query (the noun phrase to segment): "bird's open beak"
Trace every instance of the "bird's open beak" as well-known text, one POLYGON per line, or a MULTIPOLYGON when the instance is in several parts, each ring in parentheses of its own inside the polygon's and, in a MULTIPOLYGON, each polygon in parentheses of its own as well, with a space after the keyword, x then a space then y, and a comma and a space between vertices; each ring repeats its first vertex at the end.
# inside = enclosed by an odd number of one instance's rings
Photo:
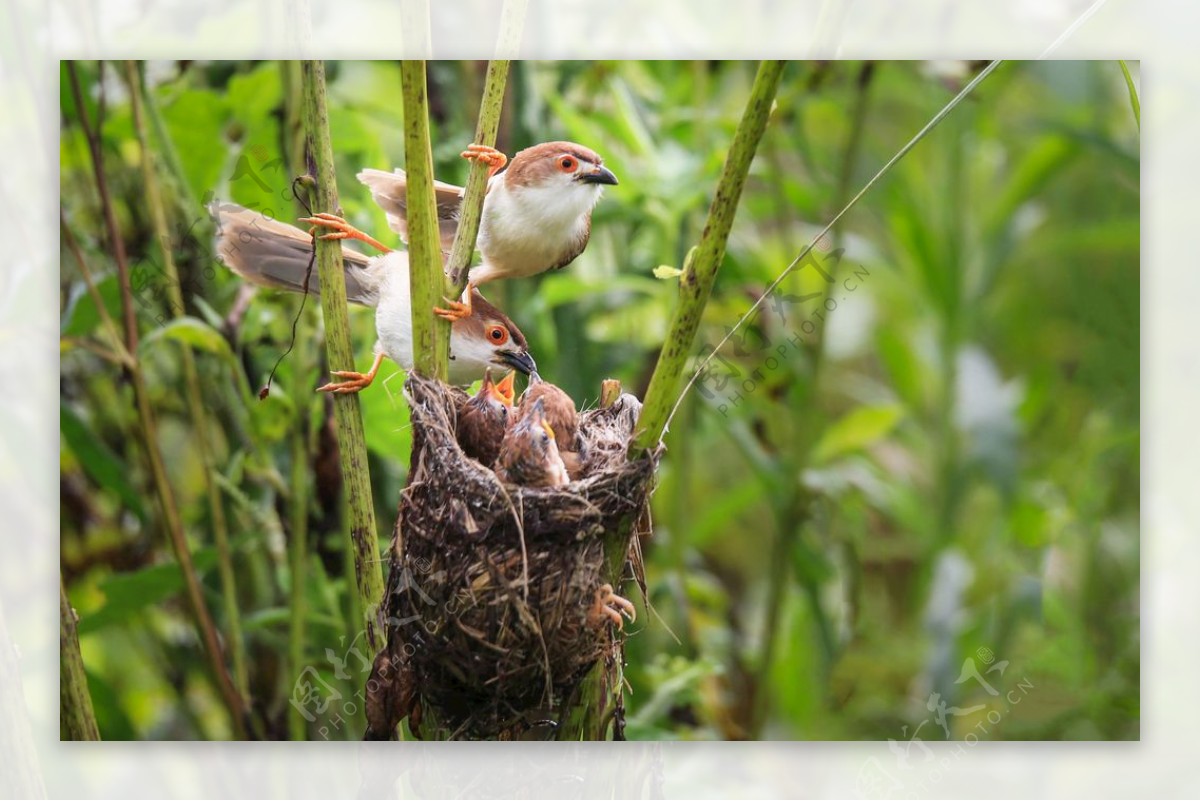
POLYGON ((614 173, 602 166, 597 166, 593 172, 584 174, 578 179, 585 183, 608 185, 618 185, 618 180, 614 173))
POLYGON ((502 362, 520 372, 524 375, 528 375, 538 370, 536 364, 532 356, 527 353, 511 352, 512 351, 499 354, 502 362))
POLYGON ((515 372, 509 371, 494 387, 494 397, 500 402, 507 406, 513 406, 515 395, 515 372))

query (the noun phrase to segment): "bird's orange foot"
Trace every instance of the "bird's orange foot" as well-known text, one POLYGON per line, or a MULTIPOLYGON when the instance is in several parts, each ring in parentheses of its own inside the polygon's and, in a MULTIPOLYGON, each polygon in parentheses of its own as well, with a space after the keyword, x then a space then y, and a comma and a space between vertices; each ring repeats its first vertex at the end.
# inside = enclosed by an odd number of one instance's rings
POLYGON ((472 314, 472 309, 471 305, 455 301, 447 301, 448 308, 435 307, 433 310, 434 314, 444 319, 454 322, 467 318, 472 314))
POLYGON ((632 622, 636 620, 636 609, 630 601, 616 594, 610 584, 605 583, 596 590, 594 602, 588 613, 588 621, 591 626, 598 627, 606 621, 613 623, 619 629, 623 629, 623 616, 628 618, 632 622))
POLYGON ((364 242, 384 253, 389 253, 391 249, 358 229, 339 216, 328 213, 321 212, 310 217, 300 218, 300 222, 308 223, 313 226, 309 231, 310 235, 314 235, 318 227, 329 228, 333 231, 323 234, 319 238, 325 240, 335 240, 356 239, 364 242))
POLYGON ((472 144, 460 155, 469 160, 478 160, 487 164, 489 178, 506 165, 508 160, 506 155, 492 147, 484 145, 472 144))
POLYGON ((331 375, 345 380, 338 382, 331 382, 317 388, 317 392, 330 392, 336 394, 357 393, 371 385, 375 377, 374 372, 364 374, 354 371, 332 371, 331 375))

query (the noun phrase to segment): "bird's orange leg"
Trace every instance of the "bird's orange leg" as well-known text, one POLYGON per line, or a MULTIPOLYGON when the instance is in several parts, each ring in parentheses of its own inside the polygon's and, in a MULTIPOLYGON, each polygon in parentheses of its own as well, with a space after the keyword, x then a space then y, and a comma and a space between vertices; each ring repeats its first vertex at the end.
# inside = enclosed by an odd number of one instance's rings
POLYGON ((376 353, 373 363, 369 371, 365 374, 354 371, 332 371, 330 375, 347 380, 335 383, 331 382, 320 387, 315 391, 322 392, 331 392, 335 394, 357 393, 370 386, 376 376, 384 357, 383 353, 376 353))
POLYGON ((434 314, 451 322, 455 322, 469 317, 472 313, 471 299, 475 287, 469 281, 459 302, 446 299, 448 308, 435 307, 433 310, 434 314))
POLYGON ((464 158, 470 160, 478 160, 488 165, 488 177, 490 178, 507 164, 508 159, 506 155, 492 147, 484 145, 472 144, 460 155, 464 158))
POLYGON ((372 237, 358 229, 339 216, 322 212, 310 217, 300 218, 300 221, 311 224, 310 234, 314 233, 317 227, 324 227, 334 229, 329 233, 323 234, 319 238, 325 240, 335 240, 356 239, 366 243, 385 254, 392 250, 372 237))
POLYGON ((596 590, 594 602, 588 613, 588 621, 591 626, 598 627, 606 621, 612 622, 619 629, 623 629, 623 620, 622 615, 629 618, 631 622, 636 621, 636 609, 630 601, 616 594, 610 584, 604 583, 596 590))

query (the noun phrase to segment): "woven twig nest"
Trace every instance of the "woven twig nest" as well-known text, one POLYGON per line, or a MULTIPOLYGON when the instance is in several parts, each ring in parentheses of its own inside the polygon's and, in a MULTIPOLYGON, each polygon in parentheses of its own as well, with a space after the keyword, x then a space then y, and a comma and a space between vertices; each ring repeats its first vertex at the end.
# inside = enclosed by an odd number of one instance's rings
POLYGON ((601 658, 618 659, 620 644, 610 625, 598 625, 587 617, 598 587, 606 582, 605 539, 624 537, 619 555, 637 554, 637 535, 648 532, 648 498, 657 458, 627 460, 626 453, 642 404, 630 394, 621 395, 613 405, 580 415, 580 452, 586 455, 582 479, 552 490, 503 485, 492 470, 465 456, 455 439, 456 410, 466 398, 460 390, 412 375, 404 384, 414 432, 409 484, 403 492, 391 553, 391 568, 383 607, 388 637, 367 687, 368 737, 389 738, 400 720, 411 713, 410 725, 433 719, 450 738, 520 737, 533 726, 552 727, 585 673, 601 658))

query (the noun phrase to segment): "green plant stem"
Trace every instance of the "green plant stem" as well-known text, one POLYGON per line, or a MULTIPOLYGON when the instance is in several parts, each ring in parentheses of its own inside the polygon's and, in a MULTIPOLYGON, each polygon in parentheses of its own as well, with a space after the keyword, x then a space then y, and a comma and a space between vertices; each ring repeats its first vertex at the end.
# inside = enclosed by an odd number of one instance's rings
POLYGON ((407 174, 410 283, 414 368, 419 375, 445 382, 448 375, 449 323, 433 314, 432 310, 443 302, 442 293, 446 280, 442 262, 433 179, 432 154, 429 135, 426 66, 424 61, 405 60, 401 62, 406 170, 407 174))
POLYGON ((685 367, 718 270, 724 258, 727 241, 750 166, 765 129, 784 66, 783 61, 764 61, 760 65, 746 106, 736 132, 698 246, 688 255, 680 281, 680 299, 673 314, 668 334, 646 393, 645 402, 638 425, 639 430, 631 447, 631 454, 648 452, 657 445, 676 400, 685 367))
MULTIPOLYGON (((784 65, 783 61, 762 61, 723 169, 699 245, 688 254, 680 281, 680 301, 675 310, 669 332, 650 383, 639 422, 639 430, 630 449, 631 456, 646 454, 655 449, 674 405, 684 367, 720 265, 749 168, 766 126, 784 65)), ((562 717, 558 737, 565 740, 600 740, 606 738, 623 683, 620 650, 613 666, 607 666, 602 659, 587 673, 562 717)), ((628 518, 619 522, 604 538, 605 580, 618 588, 628 556, 629 542, 636 520, 628 518)))
POLYGON ((144 376, 138 356, 138 333, 127 259, 108 189, 98 129, 87 118, 76 68, 68 62, 67 69, 80 123, 87 141, 104 220, 119 278, 126 350, 132 355, 132 362, 125 370, 133 387, 142 443, 160 506, 168 539, 184 579, 186 595, 215 681, 230 714, 231 726, 236 737, 243 740, 246 736, 247 710, 224 662, 219 636, 204 601, 202 588, 192 560, 173 490, 170 485, 158 440, 157 428, 144 376))
MULTIPOLYGON (((240 694, 248 698, 248 678, 240 614, 225 512, 220 490, 212 474, 217 468, 212 448, 213 435, 209 431, 209 423, 193 352, 190 346, 181 344, 179 354, 184 381, 185 398, 196 436, 194 440, 203 468, 206 492, 217 555, 217 563, 228 633, 226 639, 233 665, 234 680, 240 694)), ((155 239, 159 245, 163 271, 167 278, 167 296, 170 315, 176 319, 184 317, 184 300, 172 249, 168 224, 161 191, 148 143, 145 117, 140 99, 139 82, 135 62, 127 61, 125 65, 130 94, 134 130, 138 141, 146 205, 149 210, 155 239)))
MULTIPOLYGON (((288 677, 295 682, 305 668, 307 606, 308 528, 310 456, 312 449, 311 393, 299 391, 293 395, 296 422, 290 433, 291 459, 289 518, 289 588, 288 677)), ((282 132, 282 147, 291 175, 303 174, 304 146, 302 85, 299 63, 293 60, 280 62, 284 92, 284 124, 282 132)), ((293 353, 297 388, 308 385, 298 377, 308 378, 313 361, 307 304, 302 303, 296 325, 293 353)), ((288 736, 291 741, 307 740, 307 721, 301 709, 288 704, 288 736)), ((316 201, 315 186, 310 186, 308 201, 310 208, 316 201)))
MULTIPOLYGON (((340 464, 349 508, 350 532, 358 594, 361 603, 367 642, 373 656, 384 643, 377 614, 383 593, 382 574, 362 418, 357 394, 336 394, 333 401, 338 434, 340 464)), ((301 64, 307 149, 314 163, 317 201, 312 211, 337 213, 338 206, 332 147, 329 133, 324 64, 320 61, 306 60, 301 64)), ((354 370, 340 242, 317 239, 315 245, 321 292, 321 305, 325 326, 328 365, 331 370, 354 370)))
POLYGON ((66 741, 100 739, 79 645, 75 614, 68 600, 60 577, 60 739, 66 741))
POLYGON ((1140 132, 1140 102, 1136 86, 1126 62, 1123 60, 1119 60, 1119 64, 1128 90, 1131 108, 1135 118, 1135 122, 1140 132))
MULTIPOLYGON (((475 159, 472 163, 460 212, 455 240, 447 263, 446 272, 450 277, 447 290, 448 297, 456 298, 463 292, 480 225, 483 204, 488 182, 488 166, 481 160, 475 159)), ((510 61, 506 60, 493 60, 489 62, 474 141, 478 145, 495 147, 510 61)))

